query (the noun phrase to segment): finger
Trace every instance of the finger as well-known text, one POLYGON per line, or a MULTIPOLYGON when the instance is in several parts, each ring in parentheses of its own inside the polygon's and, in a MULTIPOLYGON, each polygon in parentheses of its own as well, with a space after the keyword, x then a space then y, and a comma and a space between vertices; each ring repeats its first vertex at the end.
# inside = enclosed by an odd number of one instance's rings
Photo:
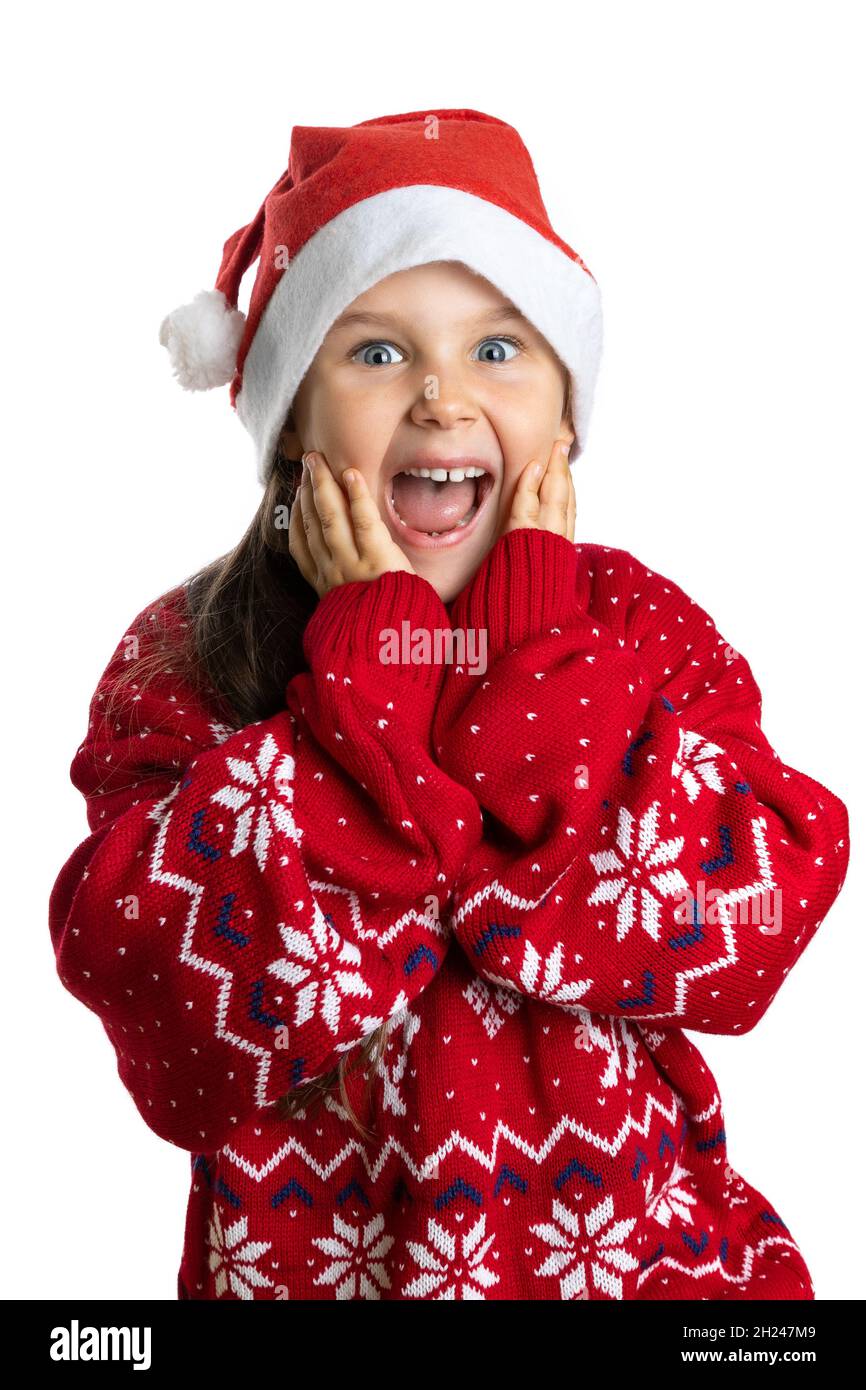
POLYGON ((309 471, 305 466, 295 501, 297 512, 297 525, 303 538, 303 549, 308 557, 314 577, 312 582, 318 589, 325 574, 321 564, 324 560, 324 547, 321 540, 321 530, 313 498, 313 487, 311 483, 309 471))
POLYGON ((573 476, 569 468, 570 490, 566 529, 566 536, 573 543, 575 539, 576 507, 576 497, 573 476))
POLYGON ((538 490, 543 474, 545 465, 538 460, 531 460, 520 475, 512 501, 509 516, 504 530, 510 530, 522 527, 535 527, 539 526, 540 503, 538 490))
POLYGON ((557 439, 554 443, 549 459, 548 466, 540 485, 539 494, 541 506, 539 523, 543 528, 562 535, 566 535, 569 497, 571 484, 570 471, 567 459, 568 447, 565 441, 557 439))
POLYGON ((362 475, 357 468, 344 472, 343 480, 346 490, 351 521, 354 533, 354 543, 361 561, 371 563, 375 561, 384 543, 391 544, 391 537, 362 475))
POLYGON ((317 587, 318 581, 317 567, 310 551, 304 526, 301 499, 302 478, 294 497, 290 516, 289 535, 289 549, 304 579, 313 587, 317 587))
POLYGON ((319 577, 323 577, 328 560, 313 492, 312 482, 309 467, 305 466, 299 494, 299 500, 301 512, 301 521, 309 552, 319 577))
POLYGON ((326 565, 335 564, 341 568, 357 564, 358 555, 351 515, 345 494, 335 478, 323 456, 316 452, 306 455, 308 463, 312 489, 312 499, 319 522, 319 532, 324 552, 323 561, 326 565))

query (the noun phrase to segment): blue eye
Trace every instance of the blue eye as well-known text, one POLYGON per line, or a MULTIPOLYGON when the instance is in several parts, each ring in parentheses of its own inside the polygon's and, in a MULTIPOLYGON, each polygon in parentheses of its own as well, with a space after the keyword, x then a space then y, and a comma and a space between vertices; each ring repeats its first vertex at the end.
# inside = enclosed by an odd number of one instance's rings
POLYGON ((399 354, 399 350, 394 345, 383 340, 378 340, 360 345, 352 354, 353 361, 359 353, 364 353, 363 365, 380 366, 394 365, 394 361, 369 361, 366 354, 372 351, 381 352, 382 350, 399 354))
MULTIPOLYGON (((482 341, 481 345, 482 350, 485 344, 497 344, 506 343, 513 347, 518 351, 522 348, 523 344, 518 340, 510 337, 490 337, 482 341)), ((491 363, 494 363, 511 360, 511 358, 502 358, 501 356, 496 358, 486 358, 480 359, 491 363)))
MULTIPOLYGON (((361 365, 376 367, 396 365, 398 360, 403 361, 403 354, 394 344, 384 340, 372 340, 357 346, 349 356, 353 362, 362 354, 361 365), (393 354, 385 360, 381 354, 393 354), (378 359, 368 356, 375 353, 379 355, 378 359)), ((477 359, 493 365, 510 360, 524 348, 524 344, 518 339, 510 336, 492 336, 483 340, 478 349, 483 351, 488 344, 507 344, 516 351, 510 356, 503 356, 501 348, 496 349, 499 355, 484 357, 477 359)))

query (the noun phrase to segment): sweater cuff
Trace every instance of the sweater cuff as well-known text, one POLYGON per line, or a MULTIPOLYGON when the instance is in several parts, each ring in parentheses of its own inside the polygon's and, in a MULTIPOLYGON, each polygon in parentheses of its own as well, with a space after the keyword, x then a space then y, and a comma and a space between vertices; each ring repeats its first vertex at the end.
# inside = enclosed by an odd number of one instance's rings
POLYGON ((303 651, 315 680, 349 677, 353 686, 373 704, 384 709, 390 700, 400 700, 399 716, 421 732, 429 727, 443 675, 442 652, 448 650, 448 640, 437 639, 437 631, 447 635, 450 625, 447 609, 430 581, 411 571, 387 571, 371 580, 351 581, 328 590, 319 600, 303 632, 303 651))
POLYGON ((455 629, 487 629, 488 652, 497 654, 547 632, 554 626, 574 626, 581 616, 577 595, 578 559, 575 544, 565 537, 544 529, 522 527, 505 533, 498 538, 467 585, 449 606, 450 624, 455 629))

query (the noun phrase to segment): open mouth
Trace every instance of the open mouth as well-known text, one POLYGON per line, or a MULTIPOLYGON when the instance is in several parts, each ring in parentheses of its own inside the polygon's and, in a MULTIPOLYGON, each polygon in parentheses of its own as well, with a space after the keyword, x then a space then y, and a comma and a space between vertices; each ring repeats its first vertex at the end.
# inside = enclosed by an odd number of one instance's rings
POLYGON ((417 545, 436 547, 458 543, 474 528, 494 485, 493 474, 480 465, 469 464, 464 466, 412 467, 394 475, 387 486, 387 502, 393 520, 399 528, 401 539, 417 545))

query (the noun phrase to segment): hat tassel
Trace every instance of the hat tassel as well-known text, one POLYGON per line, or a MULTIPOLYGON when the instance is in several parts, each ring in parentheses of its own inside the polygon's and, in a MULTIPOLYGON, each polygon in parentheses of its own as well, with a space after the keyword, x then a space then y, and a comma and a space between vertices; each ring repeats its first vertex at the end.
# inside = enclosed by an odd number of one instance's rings
POLYGON ((206 390, 228 384, 234 376, 238 351, 246 322, 244 313, 230 305, 222 290, 201 290, 192 301, 175 309, 163 319, 159 332, 159 342, 168 350, 175 375, 183 388, 191 391, 206 390))
MULTIPOLYGON (((251 222, 239 228, 225 242, 220 269, 214 289, 200 291, 192 300, 169 313, 160 324, 159 342, 168 349, 175 376, 186 390, 205 390, 229 384, 236 373, 238 353, 246 324, 246 315, 236 307, 241 278, 260 253, 268 194, 251 222)), ((284 169, 273 188, 291 184, 291 175, 284 169)))

